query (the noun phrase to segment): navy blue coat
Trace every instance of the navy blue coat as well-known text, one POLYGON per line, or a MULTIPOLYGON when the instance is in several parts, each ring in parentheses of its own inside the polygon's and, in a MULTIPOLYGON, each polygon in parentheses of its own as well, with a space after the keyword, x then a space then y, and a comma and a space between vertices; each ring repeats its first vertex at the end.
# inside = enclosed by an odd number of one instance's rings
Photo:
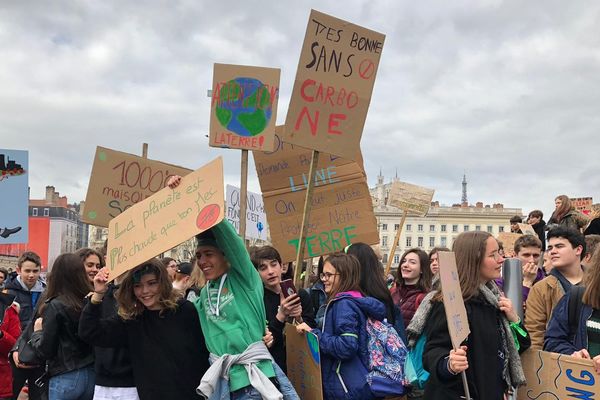
POLYGON ((554 309, 546 330, 544 342, 544 350, 564 354, 570 355, 574 352, 586 348, 587 350, 587 337, 586 322, 590 317, 593 310, 591 306, 583 304, 580 311, 578 326, 573 339, 570 338, 569 332, 568 309, 569 299, 572 292, 568 292, 561 299, 554 309))
POLYGON ((358 297, 353 292, 340 294, 328 304, 324 320, 324 330, 315 329, 311 331, 318 336, 321 355, 321 366, 325 399, 355 399, 366 400, 375 399, 366 380, 368 372, 368 334, 366 330, 366 322, 368 317, 381 321, 386 317, 385 305, 378 300, 371 297, 358 297))

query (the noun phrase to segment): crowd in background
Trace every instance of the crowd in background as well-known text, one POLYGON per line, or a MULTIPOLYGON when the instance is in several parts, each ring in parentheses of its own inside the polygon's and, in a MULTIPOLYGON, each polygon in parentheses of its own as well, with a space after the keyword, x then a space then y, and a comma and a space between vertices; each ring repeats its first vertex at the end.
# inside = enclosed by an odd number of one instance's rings
MULTIPOLYGON (((465 395, 460 373, 465 372, 472 398, 501 399, 526 382, 519 354, 532 347, 592 360, 600 374, 600 253, 600 205, 595 204, 589 217, 575 210, 567 196, 556 197, 555 210, 546 224, 541 211, 533 210, 526 219, 537 235, 522 235, 509 250, 487 232, 465 232, 457 236, 452 246, 471 333, 458 349, 452 348, 439 280, 439 253, 451 249, 435 248, 428 253, 419 248, 405 250, 393 279, 386 277, 379 257, 371 246, 360 242, 320 259, 317 273, 307 289, 292 287, 294 265, 284 262, 273 246, 247 248, 227 220, 198 235, 194 258, 181 262, 168 257, 148 260, 119 277, 113 276, 105 265, 106 249, 83 249, 57 257, 46 280, 41 279, 41 259, 29 250, 19 257, 15 273, 0 268, 0 399, 15 399, 25 389, 31 399, 293 399, 299 398, 287 375, 285 323, 295 323, 297 332, 314 334, 319 342, 324 395, 325 399, 368 399, 383 398, 373 379, 392 375, 373 366, 371 350, 374 329, 386 329, 390 341, 397 340, 418 356, 428 376, 420 386, 403 376, 404 393, 414 399, 455 399, 465 395), (506 255, 521 262, 523 304, 513 304, 505 295, 501 271, 506 255), (525 318, 518 316, 522 306, 525 318)), ((517 215, 510 222, 512 231, 521 234, 517 215)))

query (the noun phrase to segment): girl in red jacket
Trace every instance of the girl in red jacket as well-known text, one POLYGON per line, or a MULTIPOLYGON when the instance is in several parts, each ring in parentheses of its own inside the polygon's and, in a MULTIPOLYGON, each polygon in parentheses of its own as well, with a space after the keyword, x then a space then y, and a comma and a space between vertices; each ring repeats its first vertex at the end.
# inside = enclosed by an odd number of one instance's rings
POLYGON ((2 293, 0 293, 0 400, 7 400, 12 398, 12 372, 8 360, 9 352, 14 345, 21 332, 18 314, 16 306, 13 302, 14 296, 2 293))

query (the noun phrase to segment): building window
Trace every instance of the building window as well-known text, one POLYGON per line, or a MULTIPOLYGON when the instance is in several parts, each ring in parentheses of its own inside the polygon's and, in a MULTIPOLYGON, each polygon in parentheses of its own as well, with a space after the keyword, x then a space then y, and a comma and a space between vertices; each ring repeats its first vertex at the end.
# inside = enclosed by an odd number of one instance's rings
POLYGON ((418 232, 423 232, 423 224, 418 224, 418 232))
POLYGON ((400 256, 399 254, 395 254, 393 259, 393 263, 398 264, 400 263, 400 256))
POLYGON ((412 237, 406 237, 406 247, 408 248, 412 247, 412 237))
POLYGON ((442 238, 441 236, 441 247, 447 247, 447 239, 444 235, 442 238))
POLYGON ((480 225, 476 225, 475 230, 477 231, 481 231, 481 226, 480 225))
POLYGON ((32 216, 38 216, 38 210, 37 208, 33 208, 32 211, 32 216))
POLYGON ((469 230, 469 225, 464 225, 463 230, 464 232, 468 232, 469 230))
POLYGON ((424 239, 423 237, 418 237, 418 242, 417 246, 420 248, 422 248, 423 247, 423 243, 424 239))
POLYGON ((447 226, 444 224, 445 225, 441 225, 441 232, 446 232, 447 230, 447 226))
POLYGON ((411 224, 407 224, 406 227, 406 231, 410 232, 411 230, 412 232, 412 226, 411 224))
POLYGON ((399 224, 394 224, 394 231, 398 232, 397 231, 399 230, 400 226, 399 224))
POLYGON ((431 232, 435 232, 435 225, 429 225, 429 231, 431 232))
POLYGON ((43 212, 43 216, 46 217, 50 216, 49 215, 49 208, 44 208, 43 212))
POLYGON ((388 225, 384 223, 383 225, 382 223, 382 229, 383 231, 387 231, 388 226, 386 226, 388 225))
POLYGON ((488 225, 487 228, 487 232, 489 233, 493 233, 493 227, 492 225, 488 225))
POLYGON ((435 247, 435 237, 429 237, 429 247, 431 248, 435 247))
POLYGON ((386 236, 382 236, 382 246, 385 247, 388 245, 388 237, 386 236))
POLYGON ((452 231, 453 233, 457 233, 458 231, 458 225, 452 225, 452 231))
POLYGON ((382 262, 383 264, 387 264, 388 259, 388 255, 386 252, 384 255, 383 253, 382 262))
POLYGON ((499 231, 500 233, 504 232, 504 226, 499 226, 499 231))

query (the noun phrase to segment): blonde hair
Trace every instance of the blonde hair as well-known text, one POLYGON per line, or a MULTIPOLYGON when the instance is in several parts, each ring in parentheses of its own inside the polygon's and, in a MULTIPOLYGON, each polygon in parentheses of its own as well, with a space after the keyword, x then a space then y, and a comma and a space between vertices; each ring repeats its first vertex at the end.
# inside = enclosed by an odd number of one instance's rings
POLYGON ((161 314, 166 310, 175 310, 177 307, 177 301, 180 296, 174 289, 168 275, 166 268, 160 260, 153 258, 129 271, 123 280, 116 294, 116 298, 119 304, 118 315, 125 320, 130 320, 135 319, 144 312, 145 307, 137 298, 134 293, 134 285, 144 274, 154 274, 159 283, 159 304, 161 308, 161 314))

